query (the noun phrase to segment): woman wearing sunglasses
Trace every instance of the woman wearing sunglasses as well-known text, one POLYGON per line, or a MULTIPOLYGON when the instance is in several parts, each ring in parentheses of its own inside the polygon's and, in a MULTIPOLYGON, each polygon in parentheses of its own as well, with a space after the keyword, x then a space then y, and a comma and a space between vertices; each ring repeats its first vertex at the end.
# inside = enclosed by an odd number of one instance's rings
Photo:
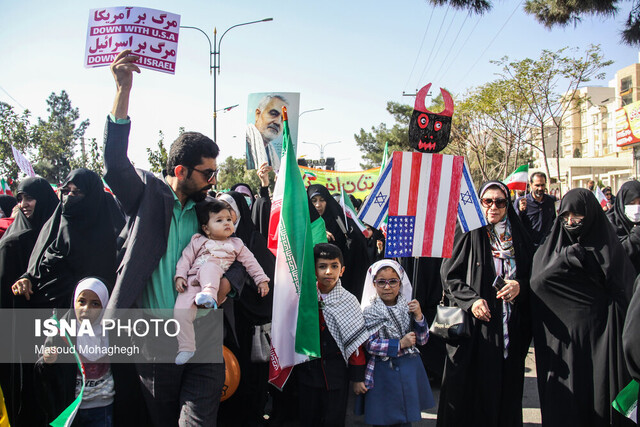
POLYGON ((528 310, 528 287, 533 250, 532 245, 512 205, 508 188, 501 182, 489 181, 480 188, 481 207, 489 225, 466 233, 457 226, 452 257, 443 261, 441 273, 445 293, 451 305, 458 306, 467 312, 471 321, 471 337, 459 341, 447 343, 447 356, 439 402, 437 425, 442 426, 460 425, 505 426, 522 425, 522 399, 524 376, 524 363, 530 340, 530 325, 528 310))
POLYGON ((549 236, 534 256, 531 283, 532 322, 536 357, 537 374, 543 425, 555 426, 574 425, 587 426, 634 425, 631 421, 613 409, 611 405, 616 396, 631 380, 625 366, 622 348, 622 329, 635 277, 635 270, 609 221, 593 194, 588 189, 574 189, 566 193, 562 200, 559 214, 549 236))

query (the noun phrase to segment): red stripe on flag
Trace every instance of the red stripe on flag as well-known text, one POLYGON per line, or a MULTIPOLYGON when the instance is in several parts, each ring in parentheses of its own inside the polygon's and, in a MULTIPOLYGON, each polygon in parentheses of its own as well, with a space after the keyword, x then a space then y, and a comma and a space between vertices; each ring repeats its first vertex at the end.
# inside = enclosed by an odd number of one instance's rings
POLYGON ((447 214, 447 220, 444 237, 442 252, 442 258, 450 258, 452 253, 453 243, 454 238, 457 212, 460 196, 461 179, 464 165, 464 156, 455 156, 453 159, 453 167, 452 171, 451 184, 447 214))
POLYGON ((436 216, 438 207, 437 205, 439 194, 441 175, 443 155, 439 154, 432 154, 431 171, 429 183, 427 209, 424 227, 425 227, 424 232, 422 250, 422 256, 431 257, 433 241, 436 216))
POLYGON ((413 153, 412 156, 410 180, 409 196, 407 212, 407 216, 415 216, 417 209, 417 203, 419 191, 420 181, 421 161, 423 157, 421 153, 413 153))
POLYGON ((393 152, 393 158, 392 171, 390 193, 396 195, 395 197, 390 197, 389 204, 389 216, 394 216, 398 215, 398 195, 400 191, 401 185, 402 158, 403 152, 393 152))

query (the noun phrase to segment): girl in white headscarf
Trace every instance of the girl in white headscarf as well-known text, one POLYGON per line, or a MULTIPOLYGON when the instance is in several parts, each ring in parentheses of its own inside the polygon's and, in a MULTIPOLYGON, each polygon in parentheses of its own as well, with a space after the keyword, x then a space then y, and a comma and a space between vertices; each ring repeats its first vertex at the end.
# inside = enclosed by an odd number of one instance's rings
POLYGON ((371 357, 367 365, 365 376, 366 391, 364 412, 366 424, 389 425, 414 422, 421 420, 421 410, 433 407, 435 404, 426 373, 416 345, 425 345, 428 338, 428 327, 418 301, 411 298, 411 285, 402 267, 396 261, 384 259, 375 263, 368 269, 364 287, 361 305, 364 311, 365 323, 370 335, 366 348, 371 357))
POLYGON ((115 385, 108 354, 109 350, 109 342, 107 334, 103 332, 101 321, 109 298, 109 293, 105 284, 99 279, 91 277, 81 280, 74 291, 73 309, 64 317, 68 319, 75 317, 79 325, 88 321, 93 332, 93 337, 86 333, 78 333, 75 344, 84 372, 84 376, 75 363, 57 363, 58 354, 45 352, 41 360, 36 365, 36 371, 39 376, 41 385, 49 390, 46 403, 47 421, 52 421, 76 398, 81 397, 81 402, 74 419, 74 425, 94 425, 109 426, 113 425, 113 407, 115 392, 115 385))

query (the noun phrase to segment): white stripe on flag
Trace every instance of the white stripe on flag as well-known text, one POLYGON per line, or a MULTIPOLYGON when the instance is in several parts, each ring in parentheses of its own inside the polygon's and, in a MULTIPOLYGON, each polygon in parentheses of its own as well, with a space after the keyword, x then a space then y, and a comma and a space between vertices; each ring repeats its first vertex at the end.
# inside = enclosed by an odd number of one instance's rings
MULTIPOLYGON (((430 185, 430 180, 432 161, 432 156, 425 156, 422 160, 420 175, 421 176, 418 192, 417 206, 416 213, 416 224, 425 224, 426 220, 427 212, 426 208, 428 199, 428 189, 430 185)), ((415 254, 422 253, 423 238, 414 238, 413 245, 413 253, 415 254)))
POLYGON ((399 190, 398 199, 403 202, 398 204, 398 210, 397 215, 402 216, 407 215, 409 202, 409 194, 411 179, 411 172, 414 166, 412 153, 408 152, 402 152, 402 161, 401 178, 400 180, 401 184, 399 190))
POLYGON ((431 257, 442 257, 445 227, 447 219, 448 207, 451 188, 451 179, 453 167, 453 156, 444 155, 442 161, 442 166, 439 178, 439 189, 437 207, 438 207, 435 220, 436 227, 434 227, 433 242, 431 252, 431 257))

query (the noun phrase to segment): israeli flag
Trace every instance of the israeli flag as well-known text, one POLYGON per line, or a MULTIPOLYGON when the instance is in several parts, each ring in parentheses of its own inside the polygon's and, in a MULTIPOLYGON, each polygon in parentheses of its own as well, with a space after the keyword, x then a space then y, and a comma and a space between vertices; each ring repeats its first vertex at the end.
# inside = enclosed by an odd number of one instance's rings
POLYGON ((361 221, 377 229, 381 227, 388 213, 389 198, 391 185, 392 160, 390 159, 381 172, 374 187, 363 204, 359 212, 358 217, 361 221))
POLYGON ((467 232, 488 225, 481 208, 479 198, 472 181, 467 163, 465 160, 460 188, 460 198, 458 206, 458 220, 461 227, 464 232, 467 232))

